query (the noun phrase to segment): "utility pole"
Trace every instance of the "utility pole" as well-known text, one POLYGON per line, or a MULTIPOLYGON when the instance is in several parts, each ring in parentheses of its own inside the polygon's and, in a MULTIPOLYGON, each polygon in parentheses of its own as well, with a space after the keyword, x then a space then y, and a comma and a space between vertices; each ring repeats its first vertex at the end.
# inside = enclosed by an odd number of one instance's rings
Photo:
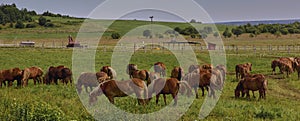
POLYGON ((153 38, 152 33, 153 35, 153 29, 152 25, 154 16, 150 16, 149 18, 151 19, 151 24, 150 22, 151 26, 151 35, 150 35, 152 42, 151 49, 153 49, 153 38))

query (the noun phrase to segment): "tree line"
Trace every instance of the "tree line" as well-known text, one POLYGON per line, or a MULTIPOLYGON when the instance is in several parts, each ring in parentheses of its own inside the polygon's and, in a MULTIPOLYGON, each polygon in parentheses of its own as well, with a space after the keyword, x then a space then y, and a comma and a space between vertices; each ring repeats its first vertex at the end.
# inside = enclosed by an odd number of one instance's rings
POLYGON ((233 35, 232 34, 238 37, 243 34, 249 34, 249 37, 255 37, 263 33, 269 33, 275 35, 276 37, 280 37, 281 35, 294 34, 300 34, 300 23, 298 22, 293 22, 295 23, 285 24, 264 24, 252 25, 249 23, 245 25, 243 25, 237 26, 231 29, 231 32, 227 27, 226 29, 223 33, 223 35, 225 38, 229 38, 233 35))

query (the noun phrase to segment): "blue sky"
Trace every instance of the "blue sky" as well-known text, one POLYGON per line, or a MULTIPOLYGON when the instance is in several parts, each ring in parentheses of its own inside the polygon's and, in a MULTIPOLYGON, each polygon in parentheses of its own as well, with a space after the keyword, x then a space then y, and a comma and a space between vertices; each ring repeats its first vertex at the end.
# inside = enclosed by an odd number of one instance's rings
POLYGON ((126 10, 138 6, 150 8, 163 7, 169 7, 178 8, 175 13, 181 12, 185 15, 186 19, 195 19, 201 22, 202 18, 202 14, 199 15, 197 11, 193 11, 193 8, 187 5, 187 3, 199 4, 209 15, 213 21, 217 22, 232 21, 256 20, 293 19, 300 19, 300 6, 300 0, 195 0, 195 2, 188 0, 163 0, 164 2, 162 4, 162 0, 139 0, 137 3, 137 0, 107 0, 104 2, 104 0, 1 0, 1 3, 8 4, 15 3, 20 8, 26 8, 30 10, 34 10, 40 13, 49 10, 50 12, 57 13, 79 17, 87 17, 99 4, 104 3, 110 1, 115 1, 109 6, 103 6, 110 10, 101 11, 101 16, 97 16, 98 18, 103 19, 114 19, 119 17, 111 16, 124 12, 123 18, 134 19, 138 19, 149 20, 148 16, 151 15, 155 16, 155 20, 176 21, 180 21, 182 16, 178 16, 171 14, 167 12, 161 12, 154 10, 140 10, 126 15, 126 11, 124 10, 126 7, 126 10))

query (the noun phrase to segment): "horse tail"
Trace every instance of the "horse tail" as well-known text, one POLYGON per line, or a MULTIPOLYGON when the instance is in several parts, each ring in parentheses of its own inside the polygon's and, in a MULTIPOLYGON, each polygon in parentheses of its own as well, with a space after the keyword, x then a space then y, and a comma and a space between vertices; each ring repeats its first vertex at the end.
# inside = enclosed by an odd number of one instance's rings
POLYGON ((178 78, 177 76, 178 81, 181 81, 182 77, 182 69, 183 68, 179 67, 178 78))
POLYGON ((145 70, 146 76, 147 85, 149 85, 151 82, 149 74, 149 72, 145 70))
POLYGON ((192 89, 190 85, 185 81, 180 81, 178 84, 182 85, 181 84, 185 87, 186 90, 187 88, 187 95, 190 96, 192 95, 192 89))

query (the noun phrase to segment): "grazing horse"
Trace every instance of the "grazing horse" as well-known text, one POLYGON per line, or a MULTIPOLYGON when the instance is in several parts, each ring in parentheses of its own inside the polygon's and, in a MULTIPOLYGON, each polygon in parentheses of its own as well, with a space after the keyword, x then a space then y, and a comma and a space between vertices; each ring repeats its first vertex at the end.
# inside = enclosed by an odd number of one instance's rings
POLYGON ((0 73, 0 87, 2 87, 2 83, 6 84, 5 83, 5 81, 8 81, 9 85, 7 86, 12 86, 14 80, 17 80, 17 86, 21 86, 22 72, 23 71, 19 68, 13 68, 11 69, 5 70, 1 70, 0 73))
POLYGON ((200 69, 200 73, 198 70, 194 71, 191 73, 185 74, 185 75, 182 80, 184 80, 188 82, 188 83, 191 87, 192 89, 193 87, 196 95, 196 98, 199 98, 197 88, 200 87, 202 91, 202 96, 204 96, 204 89, 205 87, 208 92, 208 87, 210 84, 211 75, 211 71, 206 69, 200 69))
POLYGON ((154 64, 154 70, 155 72, 160 74, 160 76, 165 77, 166 75, 166 65, 162 62, 158 62, 154 64))
POLYGON ((115 97, 124 97, 129 95, 135 93, 138 99, 138 104, 143 104, 144 106, 147 102, 148 98, 148 90, 146 85, 144 81, 140 79, 134 78, 133 79, 124 81, 122 81, 108 80, 101 83, 89 94, 89 103, 90 105, 94 104, 97 100, 97 96, 99 96, 103 94, 109 99, 110 103, 114 104, 115 103, 114 100, 115 97), (142 97, 144 94, 144 98, 142 97))
POLYGON ((39 83, 43 82, 42 81, 41 76, 42 78, 43 73, 42 69, 39 67, 31 67, 29 68, 25 68, 22 73, 23 73, 22 84, 24 87, 28 85, 28 79, 33 79, 34 81, 34 85, 36 85, 36 81, 39 83))
POLYGON ((132 73, 136 70, 138 70, 138 68, 136 64, 128 64, 126 71, 126 72, 129 76, 129 78, 133 78, 132 75, 132 73))
POLYGON ((250 63, 246 63, 244 64, 240 64, 236 65, 235 69, 236 75, 236 79, 238 80, 240 76, 242 80, 243 77, 244 78, 245 75, 251 72, 249 71, 252 71, 252 64, 250 63))
POLYGON ((44 78, 44 83, 49 84, 52 82, 54 82, 57 86, 58 82, 58 79, 61 79, 63 83, 67 84, 69 81, 72 86, 72 73, 70 69, 62 65, 61 66, 53 67, 54 66, 49 67, 48 71, 45 75, 44 78))
MULTIPOLYGON (((273 60, 271 63, 272 73, 274 76, 275 72, 276 67, 278 67, 280 68, 280 60, 278 59, 273 60)), ((281 73, 284 73, 282 72, 284 71, 280 70, 281 73)))
POLYGON ((240 80, 235 90, 235 96, 236 98, 240 96, 240 92, 244 93, 243 94, 243 96, 245 92, 247 96, 245 96, 249 99, 250 97, 249 90, 254 91, 259 91, 259 99, 264 98, 265 100, 266 96, 266 93, 265 93, 267 89, 267 80, 264 80, 266 79, 259 76, 255 77, 245 77, 244 79, 240 80))
POLYGON ((92 92, 93 88, 93 87, 97 87, 99 85, 99 81, 100 83, 110 78, 108 76, 105 72, 101 72, 93 73, 85 72, 81 74, 78 79, 76 86, 78 93, 80 94, 82 90, 82 85, 84 86, 87 93, 88 93, 88 86, 92 92))
POLYGON ((151 83, 150 74, 147 70, 136 70, 132 72, 132 77, 134 78, 138 78, 147 82, 147 84, 146 82, 147 86, 151 83))
POLYGON ((280 66, 280 70, 283 70, 281 71, 286 72, 287 76, 288 78, 289 76, 289 74, 293 73, 293 68, 291 64, 289 63, 283 62, 285 61, 281 61, 279 62, 280 66))
POLYGON ((171 78, 166 80, 167 79, 159 78, 155 80, 153 80, 153 87, 149 88, 149 92, 148 96, 150 96, 149 100, 151 100, 152 94, 155 93, 156 95, 156 104, 158 104, 158 102, 160 94, 163 94, 165 106, 166 104, 166 94, 171 94, 174 100, 174 106, 177 105, 177 95, 181 85, 184 86, 185 89, 187 89, 187 95, 190 96, 192 95, 192 90, 188 83, 185 81, 179 81, 175 78, 171 78))
POLYGON ((109 66, 104 66, 99 70, 106 73, 107 73, 107 74, 110 78, 111 79, 116 79, 117 75, 116 71, 111 67, 109 66))
POLYGON ((175 78, 180 81, 184 75, 184 71, 183 70, 181 67, 174 67, 174 68, 171 73, 171 78, 175 78))
POLYGON ((195 70, 200 68, 200 65, 190 65, 188 71, 189 69, 188 73, 190 73, 194 71, 195 70))

